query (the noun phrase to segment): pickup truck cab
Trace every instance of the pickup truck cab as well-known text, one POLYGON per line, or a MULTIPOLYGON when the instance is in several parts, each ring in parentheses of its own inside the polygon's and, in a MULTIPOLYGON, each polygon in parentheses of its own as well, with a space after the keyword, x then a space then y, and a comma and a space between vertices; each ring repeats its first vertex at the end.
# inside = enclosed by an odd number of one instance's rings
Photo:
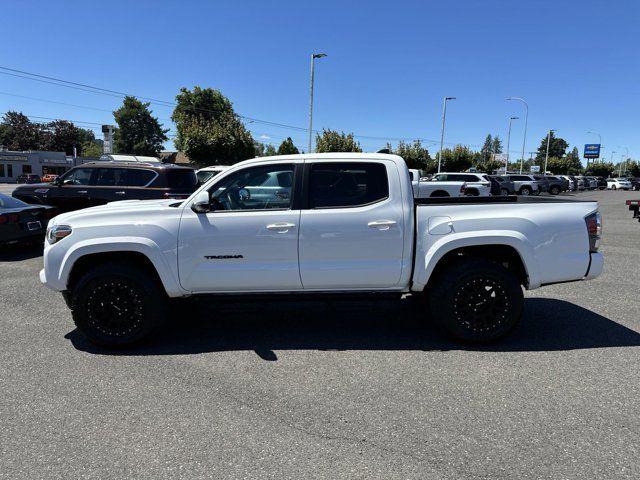
POLYGON ((237 164, 208 181, 186 200, 121 201, 60 215, 49 222, 40 279, 47 287, 63 293, 77 326, 91 341, 109 347, 120 347, 140 341, 156 329, 166 315, 169 298, 205 295, 361 295, 365 294, 398 296, 409 293, 426 297, 431 308, 420 315, 434 318, 452 335, 464 341, 480 342, 497 339, 513 329, 523 309, 523 288, 534 289, 552 283, 589 279, 601 274, 604 256, 597 252, 601 226, 596 202, 549 199, 519 199, 515 197, 475 197, 414 199, 410 177, 403 159, 391 154, 333 153, 284 156, 254 159, 237 164))

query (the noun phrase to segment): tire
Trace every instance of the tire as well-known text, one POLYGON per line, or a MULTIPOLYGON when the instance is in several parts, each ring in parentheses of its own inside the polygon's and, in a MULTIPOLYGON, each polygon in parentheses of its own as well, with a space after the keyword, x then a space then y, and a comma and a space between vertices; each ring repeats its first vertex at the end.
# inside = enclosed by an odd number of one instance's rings
POLYGON ((479 196, 479 191, 475 189, 467 189, 465 192, 465 196, 470 196, 475 197, 479 196))
POLYGON ((616 185, 612 185, 611 188, 611 190, 617 190, 617 189, 616 185))
POLYGON ((500 195, 503 196, 508 196, 509 194, 509 190, 505 188, 501 188, 500 191, 500 195))
POLYGON ((524 186, 519 190, 519 194, 521 195, 528 196, 532 194, 532 191, 530 187, 524 186))
POLYGON ((434 286, 429 289, 428 296, 432 314, 435 320, 453 337, 464 342, 475 343, 483 343, 493 341, 509 333, 519 322, 523 309, 523 293, 519 282, 514 274, 499 264, 488 260, 469 258, 458 261, 449 267, 435 279, 434 286))
POLYGON ((121 348, 130 346, 140 342, 160 326, 165 319, 167 308, 167 296, 158 281, 145 270, 120 263, 106 263, 94 267, 81 278, 73 290, 71 300, 72 317, 76 326, 92 343, 109 348, 121 348), (121 312, 130 310, 134 313, 125 315, 121 312))
POLYGON ((560 188, 556 186, 552 186, 551 188, 550 186, 549 193, 552 195, 558 195, 560 192, 560 188))

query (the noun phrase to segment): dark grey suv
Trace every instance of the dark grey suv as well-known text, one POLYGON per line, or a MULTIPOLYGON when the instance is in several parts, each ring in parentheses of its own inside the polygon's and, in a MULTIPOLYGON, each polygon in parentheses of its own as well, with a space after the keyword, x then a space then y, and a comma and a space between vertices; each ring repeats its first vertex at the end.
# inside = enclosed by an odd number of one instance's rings
POLYGON ((50 183, 31 184, 17 187, 11 195, 25 202, 53 205, 63 212, 105 204, 112 201, 138 199, 185 199, 198 187, 198 181, 193 168, 160 163, 124 162, 101 161, 84 164, 73 168, 50 183))

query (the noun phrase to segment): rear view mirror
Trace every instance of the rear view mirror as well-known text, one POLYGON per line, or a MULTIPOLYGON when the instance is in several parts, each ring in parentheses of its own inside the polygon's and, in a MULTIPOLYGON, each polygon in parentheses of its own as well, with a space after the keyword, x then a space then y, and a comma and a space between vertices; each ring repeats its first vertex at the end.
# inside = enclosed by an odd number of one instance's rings
POLYGON ((209 194, 206 190, 198 193, 195 198, 191 206, 192 211, 199 214, 211 212, 211 206, 209 194))

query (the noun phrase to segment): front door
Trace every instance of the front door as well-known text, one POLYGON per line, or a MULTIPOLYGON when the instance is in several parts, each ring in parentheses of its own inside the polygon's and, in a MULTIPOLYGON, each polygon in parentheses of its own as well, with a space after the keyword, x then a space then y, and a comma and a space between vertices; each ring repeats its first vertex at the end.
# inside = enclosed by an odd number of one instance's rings
POLYGON ((300 225, 300 273, 304 289, 321 290, 343 290, 357 288, 385 289, 397 286, 402 273, 404 249, 404 221, 398 172, 391 162, 348 162, 335 163, 325 162, 311 163, 308 182, 308 208, 302 210, 300 225))
POLYGON ((302 288, 298 266, 298 238, 300 209, 293 209, 295 192, 293 186, 297 168, 295 164, 276 163, 265 166, 250 166, 225 176, 213 184, 209 190, 213 211, 205 214, 193 212, 190 208, 185 208, 180 225, 178 250, 180 283, 185 289, 195 292, 271 291, 296 291, 302 288))
POLYGON ((92 177, 94 169, 79 167, 71 170, 60 179, 60 184, 49 188, 45 202, 57 207, 64 211, 76 210, 92 206, 90 199, 90 190, 93 183, 92 177))

